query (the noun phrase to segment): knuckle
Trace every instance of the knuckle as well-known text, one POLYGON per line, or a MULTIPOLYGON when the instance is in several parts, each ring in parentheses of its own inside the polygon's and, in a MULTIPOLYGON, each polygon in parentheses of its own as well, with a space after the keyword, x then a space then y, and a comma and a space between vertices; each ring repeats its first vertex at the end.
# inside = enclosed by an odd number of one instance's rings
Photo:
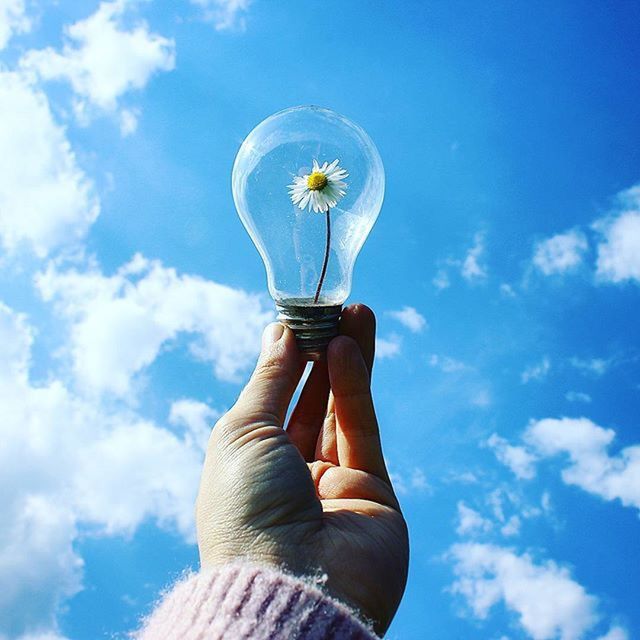
POLYGON ((218 420, 214 426, 209 439, 209 444, 216 444, 217 441, 222 440, 227 438, 231 432, 229 414, 227 414, 218 420))

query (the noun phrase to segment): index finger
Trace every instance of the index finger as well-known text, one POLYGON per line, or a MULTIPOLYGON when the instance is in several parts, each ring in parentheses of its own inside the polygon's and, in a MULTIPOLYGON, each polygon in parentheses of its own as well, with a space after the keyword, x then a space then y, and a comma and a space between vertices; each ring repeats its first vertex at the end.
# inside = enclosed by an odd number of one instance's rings
POLYGON ((345 308, 342 314, 340 322, 339 331, 341 335, 347 336, 355 340, 361 352, 370 377, 374 361, 375 349, 376 319, 372 310, 367 306, 361 303, 356 303, 345 308))

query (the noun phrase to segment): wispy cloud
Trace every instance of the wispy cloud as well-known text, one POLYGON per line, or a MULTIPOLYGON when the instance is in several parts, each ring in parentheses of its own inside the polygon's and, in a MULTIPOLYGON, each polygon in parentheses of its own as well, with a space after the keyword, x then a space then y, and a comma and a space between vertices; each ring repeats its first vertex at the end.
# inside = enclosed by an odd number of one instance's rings
POLYGON ((395 334, 392 334, 386 338, 380 337, 376 338, 375 343, 375 351, 377 359, 391 359, 396 357, 401 353, 402 345, 401 338, 395 334))
POLYGON ((439 269, 434 277, 432 281, 433 285, 439 290, 444 290, 451 286, 451 282, 448 273, 446 269, 439 269))
POLYGON ((516 293, 512 285, 506 283, 502 283, 499 288, 500 294, 506 298, 515 298, 517 294, 516 293))
POLYGON ((254 0, 191 0, 194 5, 201 7, 205 19, 213 24, 216 30, 220 31, 229 30, 238 30, 243 31, 246 27, 246 16, 251 4, 254 0))
POLYGON ((171 404, 168 421, 171 424, 184 427, 186 431, 187 441, 191 440, 195 446, 204 451, 206 447, 209 437, 215 422, 223 413, 215 410, 205 403, 189 398, 182 398, 175 401, 171 404))
POLYGON ((431 489, 425 473, 420 467, 415 467, 409 471, 401 471, 396 469, 391 463, 386 466, 390 467, 390 477, 395 491, 401 495, 408 495, 412 493, 430 493, 431 489))
POLYGON ((465 280, 471 282, 486 279, 488 271, 483 259, 485 250, 484 233, 477 233, 474 238, 474 244, 468 251, 461 265, 461 274, 465 280))
POLYGON ((566 401, 573 402, 591 403, 592 399, 590 395, 586 393, 577 391, 570 391, 565 394, 566 401))
POLYGON ((588 247, 587 239, 579 229, 573 229, 538 242, 534 248, 533 265, 545 275, 562 274, 576 269, 582 262, 588 247))
POLYGON ((409 306, 404 306, 402 309, 389 311, 386 314, 398 321, 408 329, 414 333, 419 333, 428 327, 425 317, 413 307, 409 306))
POLYGON ((430 366, 438 369, 445 373, 455 373, 467 370, 471 368, 463 362, 452 357, 435 354, 431 354, 428 361, 430 366))
POLYGON ((451 272, 457 272, 467 283, 474 284, 484 281, 488 276, 488 269, 485 259, 485 236, 484 232, 477 232, 474 237, 473 244, 466 252, 463 258, 449 257, 442 261, 436 275, 432 281, 434 285, 438 290, 443 290, 451 286, 451 272))
POLYGON ((511 469, 511 470, 518 478, 525 479, 529 479, 534 477, 536 472, 535 468, 536 456, 534 455, 524 447, 512 445, 505 439, 494 433, 490 437, 486 443, 494 452, 498 460, 511 469))
POLYGON ((613 360, 610 358, 606 359, 602 358, 587 358, 585 359, 576 357, 572 357, 569 361, 572 367, 576 368, 582 373, 596 377, 603 376, 613 364, 613 360))
POLYGON ((489 520, 481 516, 480 513, 468 506, 462 501, 457 502, 457 513, 458 523, 456 529, 456 534, 467 536, 490 531, 493 527, 493 523, 489 520))
POLYGON ((616 625, 611 627, 609 631, 605 635, 598 638, 597 640, 628 640, 629 636, 627 631, 625 628, 616 625))
POLYGON ((551 368, 551 363, 549 358, 546 355, 540 362, 526 368, 521 374, 521 382, 525 384, 533 380, 536 381, 541 381, 547 376, 551 368))

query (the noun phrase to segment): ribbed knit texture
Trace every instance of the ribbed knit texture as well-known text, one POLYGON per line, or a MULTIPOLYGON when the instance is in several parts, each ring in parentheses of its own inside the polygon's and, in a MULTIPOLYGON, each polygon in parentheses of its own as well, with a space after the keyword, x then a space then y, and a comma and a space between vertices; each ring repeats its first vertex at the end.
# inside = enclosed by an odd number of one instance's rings
POLYGON ((219 639, 240 640, 376 640, 377 636, 360 622, 347 608, 324 594, 314 585, 271 568, 248 564, 235 563, 188 576, 173 587, 146 621, 143 628, 134 636, 139 640, 215 640, 219 639))

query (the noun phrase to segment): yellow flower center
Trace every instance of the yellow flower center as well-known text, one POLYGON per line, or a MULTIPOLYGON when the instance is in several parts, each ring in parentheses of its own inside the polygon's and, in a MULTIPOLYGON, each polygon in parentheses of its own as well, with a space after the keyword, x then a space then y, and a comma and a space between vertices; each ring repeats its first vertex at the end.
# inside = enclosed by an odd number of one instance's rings
POLYGON ((328 182, 326 175, 324 173, 316 171, 310 174, 307 179, 307 186, 310 190, 314 191, 318 191, 322 190, 327 186, 328 182))

